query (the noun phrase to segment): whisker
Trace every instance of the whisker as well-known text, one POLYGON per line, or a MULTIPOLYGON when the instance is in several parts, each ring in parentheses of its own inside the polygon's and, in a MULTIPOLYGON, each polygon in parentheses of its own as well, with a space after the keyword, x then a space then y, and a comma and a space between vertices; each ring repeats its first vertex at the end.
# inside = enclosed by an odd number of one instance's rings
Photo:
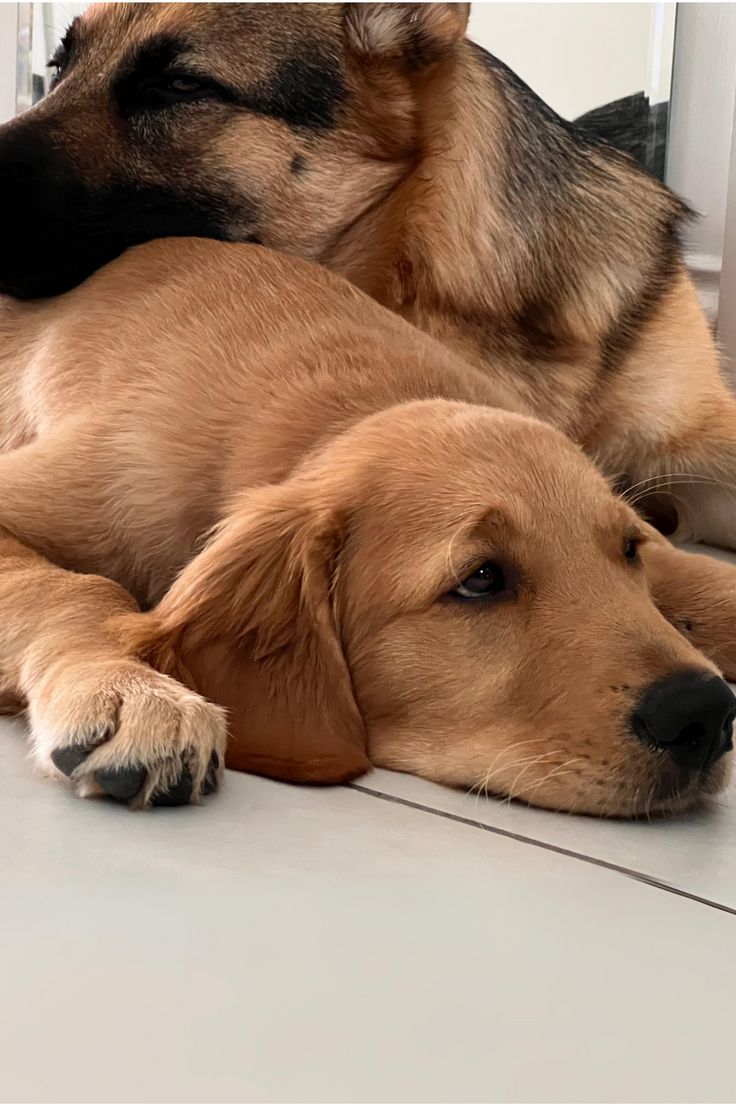
POLYGON ((537 782, 528 793, 525 800, 529 800, 530 795, 536 793, 541 786, 547 783, 553 778, 557 778, 576 773, 571 769, 574 765, 583 761, 579 756, 565 761, 554 768, 546 775, 537 782))
POLYGON ((466 523, 475 516, 473 512, 469 510, 462 515, 462 519, 456 530, 451 537, 446 552, 446 570, 456 583, 460 584, 462 580, 458 575, 452 563, 452 551, 454 544, 457 539, 466 529, 466 523))
POLYGON ((477 784, 479 789, 478 800, 480 796, 480 788, 484 789, 486 798, 488 795, 488 786, 497 764, 502 756, 519 749, 528 745, 545 741, 547 737, 538 737, 515 742, 500 749, 500 750, 494 758, 484 778, 477 784))
POLYGON ((685 478, 696 480, 708 484, 725 487, 736 491, 736 484, 721 479, 717 477, 694 471, 676 471, 662 473, 647 477, 631 485, 621 492, 621 497, 626 497, 638 488, 653 482, 665 482, 672 479, 685 478))
POLYGON ((700 486, 709 486, 711 485, 722 486, 722 484, 708 480, 693 478, 680 478, 668 480, 660 485, 645 488, 629 501, 633 505, 638 502, 648 495, 653 493, 660 494, 667 493, 668 488, 675 486, 685 486, 689 485, 700 486))
MULTIPOLYGON (((508 790, 507 799, 509 805, 513 799, 515 790, 520 780, 530 767, 539 762, 552 756, 556 752, 547 752, 529 760, 524 766, 522 770, 517 774, 508 790)), ((518 762, 515 766, 519 766, 518 762)))
POLYGON ((634 506, 648 495, 653 494, 667 493, 667 489, 672 486, 683 485, 713 486, 736 491, 736 484, 728 481, 694 472, 673 472, 656 476, 652 476, 640 481, 623 491, 620 496, 634 506), (636 495, 632 497, 632 493, 641 487, 636 495))

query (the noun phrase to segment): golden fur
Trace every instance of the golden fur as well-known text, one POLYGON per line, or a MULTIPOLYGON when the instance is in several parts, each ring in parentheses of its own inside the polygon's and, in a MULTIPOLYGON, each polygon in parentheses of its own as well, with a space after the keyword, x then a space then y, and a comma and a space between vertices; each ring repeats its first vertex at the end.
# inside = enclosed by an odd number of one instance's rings
POLYGON ((466 39, 467 4, 175 4, 95 4, 73 24, 52 95, 0 130, 0 167, 8 158, 18 183, 9 204, 23 233, 9 226, 0 263, 0 289, 28 296, 68 288, 129 244, 180 233, 259 242, 325 264, 483 370, 515 409, 550 422, 584 447, 606 475, 625 485, 649 486, 641 508, 678 540, 694 539, 736 549, 736 407, 721 377, 714 343, 683 262, 676 235, 687 208, 626 156, 561 121, 501 63, 466 39), (183 73, 203 81, 191 100, 170 100, 166 74, 183 73), (35 204, 32 220, 19 217, 25 204, 35 204))
MULTIPOLYGON (((64 296, 41 302, 4 301, 2 319, 2 525, 0 663, 7 697, 27 702, 36 757, 44 768, 66 762, 79 793, 96 793, 127 770, 141 786, 127 795, 136 805, 154 801, 187 770, 196 801, 226 747, 223 714, 200 693, 230 710, 229 764, 293 780, 336 781, 355 776, 374 763, 559 808, 617 815, 681 807, 724 784, 726 759, 684 782, 666 756, 649 750, 629 729, 630 712, 647 686, 673 672, 717 670, 654 606, 646 573, 670 620, 684 620, 683 594, 697 603, 700 558, 674 551, 615 495, 578 447, 549 425, 508 411, 487 376, 325 270, 253 247, 173 238, 134 249, 64 296), (508 591, 483 608, 458 601, 453 588, 486 559, 505 565, 508 591), (641 562, 624 559, 624 543, 641 540, 641 562)), ((732 645, 718 659, 734 670, 732 645)))
POLYGON ((54 301, 2 301, 2 510, 0 662, 8 704, 27 702, 38 762, 70 773, 79 792, 114 792, 138 805, 157 801, 186 775, 192 800, 216 783, 225 744, 223 714, 195 690, 230 710, 230 764, 296 780, 336 781, 378 763, 567 809, 623 814, 682 806, 724 782, 725 761, 683 788, 666 761, 633 739, 627 718, 646 685, 670 672, 691 669, 736 675, 734 571, 728 566, 676 551, 612 494, 577 446, 674 533, 735 547, 736 415, 675 239, 683 204, 623 156, 572 132, 501 64, 464 39, 467 4, 369 5, 95 5, 74 25, 51 96, 0 131, 0 165, 11 163, 15 212, 41 192, 33 217, 8 228, 0 261, 0 290, 29 297, 67 290, 127 246, 163 234, 252 239, 329 266, 393 312, 388 313, 340 280, 252 248, 179 240, 142 247, 54 301), (484 554, 502 557, 517 580, 510 597, 479 612, 449 599, 457 574, 484 554), (178 66, 229 91, 171 103, 164 77, 178 66), (639 568, 621 562, 621 541, 635 524, 642 535, 639 568))

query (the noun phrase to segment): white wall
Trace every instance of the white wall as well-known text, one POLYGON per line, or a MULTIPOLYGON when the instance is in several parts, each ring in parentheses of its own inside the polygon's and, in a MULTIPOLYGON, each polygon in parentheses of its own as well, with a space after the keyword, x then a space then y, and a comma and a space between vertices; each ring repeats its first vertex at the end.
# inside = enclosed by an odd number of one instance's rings
POLYGON ((17 20, 17 7, 15 3, 0 3, 0 123, 5 122, 15 114, 16 80, 16 50, 18 25, 17 20))
POLYGON ((564 117, 571 118, 618 98, 640 91, 650 93, 653 103, 668 98, 675 5, 647 3, 502 3, 473 3, 470 21, 470 36, 516 71, 545 101, 564 117), (652 66, 652 50, 659 36, 663 50, 656 50, 656 64, 652 66))
POLYGON ((723 363, 732 384, 736 390, 736 106, 732 120, 732 135, 729 171, 729 182, 725 212, 725 226, 723 242, 723 262, 720 283, 720 307, 718 329, 718 338, 723 351, 723 363))
MULTIPOLYGON (((651 92, 654 101, 668 98, 674 5, 650 3, 501 3, 476 1, 471 9, 470 36, 513 68, 535 91, 563 116, 571 118, 614 99, 639 91, 651 92), (652 65, 652 48, 658 25, 657 12, 663 40, 662 59, 656 88, 651 88, 652 76, 657 74, 657 65, 652 65)), ((87 7, 86 3, 34 3, 34 69, 39 73, 48 59, 46 55, 75 14, 87 7), (52 31, 45 36, 40 29, 44 26, 52 31)), ((0 11, 14 5, 0 3, 0 11)))
POLYGON ((683 3, 678 5, 678 13, 667 167, 667 181, 671 187, 689 201, 702 216, 687 231, 688 250, 704 257, 704 264, 718 265, 722 251, 736 81, 736 5, 728 3, 683 3))
POLYGON ((90 5, 86 3, 66 3, 36 2, 32 4, 34 31, 32 45, 32 61, 34 73, 47 76, 46 66, 50 56, 72 20, 90 5))

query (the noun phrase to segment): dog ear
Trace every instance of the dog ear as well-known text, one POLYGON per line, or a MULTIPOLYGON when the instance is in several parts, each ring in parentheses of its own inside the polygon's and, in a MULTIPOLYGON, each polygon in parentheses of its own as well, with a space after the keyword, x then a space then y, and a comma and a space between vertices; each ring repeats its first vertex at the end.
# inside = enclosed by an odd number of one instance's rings
POLYGON ((382 59, 403 59, 414 68, 420 68, 438 60, 465 35, 470 9, 470 3, 368 3, 345 3, 345 25, 349 40, 357 53, 382 59))
POLYGON ((249 491, 202 551, 186 567, 157 607, 149 613, 128 617, 119 626, 129 644, 158 669, 179 678, 230 711, 231 742, 226 759, 229 766, 294 782, 337 783, 371 769, 365 750, 364 727, 354 696, 334 617, 331 592, 339 539, 338 525, 331 510, 310 507, 289 483, 249 491))

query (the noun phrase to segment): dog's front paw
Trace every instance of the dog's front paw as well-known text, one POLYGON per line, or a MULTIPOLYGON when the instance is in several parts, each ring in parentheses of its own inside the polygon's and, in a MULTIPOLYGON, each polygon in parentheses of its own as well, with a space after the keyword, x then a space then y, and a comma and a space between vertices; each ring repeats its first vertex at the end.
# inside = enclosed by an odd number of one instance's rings
POLYGON ((33 696, 29 709, 34 757, 44 770, 65 775, 80 796, 105 795, 139 808, 150 805, 178 805, 198 802, 202 796, 216 792, 222 777, 227 728, 223 711, 168 677, 137 661, 112 665, 90 665, 76 678, 52 679, 33 696))

